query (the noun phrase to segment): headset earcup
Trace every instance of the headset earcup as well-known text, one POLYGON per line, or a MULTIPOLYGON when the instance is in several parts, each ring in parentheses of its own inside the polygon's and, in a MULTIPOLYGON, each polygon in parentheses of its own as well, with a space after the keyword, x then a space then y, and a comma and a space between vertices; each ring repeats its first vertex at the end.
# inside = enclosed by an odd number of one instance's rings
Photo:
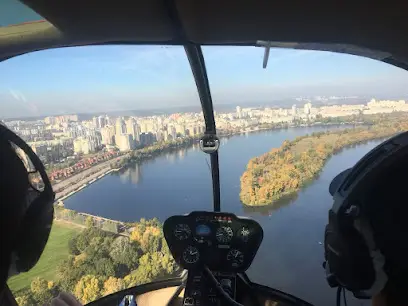
POLYGON ((330 223, 326 226, 325 233, 325 257, 329 264, 330 272, 335 275, 338 283, 342 286, 351 291, 356 292, 369 289, 375 281, 375 273, 368 249, 365 245, 362 236, 355 230, 351 229, 345 233, 335 229, 330 223))
POLYGON ((25 215, 19 232, 19 236, 15 250, 16 258, 16 267, 19 272, 25 272, 31 269, 38 261, 43 251, 48 240, 52 225, 54 214, 53 203, 46 194, 42 194, 36 199, 35 199, 28 209, 25 215))

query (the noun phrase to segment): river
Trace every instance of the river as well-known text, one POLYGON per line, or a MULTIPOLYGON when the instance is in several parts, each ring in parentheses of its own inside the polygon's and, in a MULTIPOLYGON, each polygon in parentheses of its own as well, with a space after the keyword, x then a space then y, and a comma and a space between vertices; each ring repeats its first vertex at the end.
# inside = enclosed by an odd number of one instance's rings
MULTIPOLYGON (((257 156, 281 145, 284 140, 310 133, 328 129, 324 127, 311 127, 307 128, 295 128, 238 135, 223 139, 219 153, 221 189, 221 209, 240 215, 249 215, 260 223, 264 230, 264 240, 248 274, 252 280, 296 295, 316 305, 335 305, 335 290, 328 287, 322 267, 323 257, 323 243, 324 228, 327 221, 327 212, 332 203, 328 190, 328 186, 332 178, 346 167, 351 166, 368 151, 380 142, 375 141, 344 150, 330 159, 317 179, 295 197, 281 202, 272 208, 252 209, 244 208, 239 199, 240 183, 239 179, 251 157, 257 156)), ((136 221, 142 217, 147 218, 157 217, 163 221, 170 215, 187 213, 194 210, 212 210, 211 174, 209 168, 209 158, 196 146, 163 155, 138 165, 134 165, 117 173, 110 174, 64 201, 66 208, 123 221, 136 221)), ((348 305, 367 305, 356 301, 349 294, 348 305)))

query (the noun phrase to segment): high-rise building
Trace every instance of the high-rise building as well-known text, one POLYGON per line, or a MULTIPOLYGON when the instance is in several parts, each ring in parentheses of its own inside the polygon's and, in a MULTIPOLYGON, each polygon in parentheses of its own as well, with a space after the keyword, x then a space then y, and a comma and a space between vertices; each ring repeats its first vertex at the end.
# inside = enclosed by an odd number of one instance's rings
POLYGON ((106 120, 104 116, 98 116, 97 119, 97 127, 99 128, 103 128, 106 124, 106 120))
POLYGON ((140 144, 144 146, 150 145, 156 141, 156 138, 154 134, 152 133, 141 133, 140 136, 140 144))
POLYGON ((158 129, 163 130, 164 126, 162 117, 160 117, 157 119, 157 123, 158 129))
MULTIPOLYGON (((175 133, 177 134, 181 134, 182 136, 186 135, 186 129, 185 125, 180 124, 177 124, 171 128, 175 128, 175 133)), ((173 133, 171 132, 170 133, 173 137, 173 133)), ((175 139, 175 137, 172 138, 175 139)))
POLYGON ((140 129, 134 118, 128 118, 130 119, 126 120, 126 133, 132 135, 133 139, 138 142, 140 141, 140 129))
POLYGON ((66 116, 68 121, 72 121, 76 122, 80 119, 78 119, 78 115, 70 115, 66 116))
POLYGON ((80 137, 76 139, 75 139, 73 143, 74 147, 74 152, 76 153, 80 153, 87 154, 92 153, 96 151, 96 146, 95 141, 92 140, 84 137, 80 137))
POLYGON ((38 144, 35 144, 35 143, 31 145, 31 147, 34 152, 42 161, 46 161, 47 155, 47 145, 42 143, 38 144))
POLYGON ((166 130, 163 130, 163 139, 164 141, 168 141, 169 139, 169 134, 168 129, 164 129, 166 130))
POLYGON ((96 128, 100 128, 99 124, 98 117, 93 117, 92 120, 93 126, 96 128))
POLYGON ((200 127, 196 125, 191 125, 187 127, 189 137, 190 136, 195 136, 200 134, 200 127))
POLYGON ((115 135, 127 134, 126 133, 126 126, 124 122, 123 118, 119 117, 116 119, 115 128, 115 135))
POLYGON ((132 149, 132 145, 133 139, 131 135, 127 134, 122 134, 120 135, 116 134, 115 136, 115 140, 116 144, 120 151, 124 152, 132 149))
POLYGON ((109 125, 107 125, 101 129, 102 144, 107 145, 112 145, 114 144, 115 128, 116 127, 109 125))
POLYGON ((307 116, 308 115, 311 113, 312 104, 310 103, 306 103, 304 106, 304 112, 307 116))
POLYGON ((236 109, 236 115, 238 118, 242 118, 242 110, 240 106, 237 106, 236 109))
MULTIPOLYGON (((177 138, 177 134, 176 129, 174 126, 172 126, 170 131, 171 137, 172 135, 172 140, 175 140, 177 138)), ((185 135, 185 130, 184 128, 184 134, 182 135, 185 135)))
POLYGON ((292 116, 296 116, 297 112, 297 110, 296 105, 293 105, 292 108, 292 116))
POLYGON ((44 123, 48 125, 52 125, 55 124, 55 117, 47 117, 44 119, 44 123))
POLYGON ((164 135, 162 130, 157 130, 155 134, 156 136, 156 140, 159 142, 164 140, 164 135))

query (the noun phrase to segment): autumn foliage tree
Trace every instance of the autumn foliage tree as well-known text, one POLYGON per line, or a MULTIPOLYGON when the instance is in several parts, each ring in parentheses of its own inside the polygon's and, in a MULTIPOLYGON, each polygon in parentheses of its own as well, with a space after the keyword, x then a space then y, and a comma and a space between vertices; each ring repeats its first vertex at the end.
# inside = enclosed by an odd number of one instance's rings
POLYGON ((398 117, 400 120, 390 121, 377 121, 374 125, 358 128, 324 132, 298 137, 292 141, 285 141, 280 148, 274 148, 270 152, 254 158, 249 161, 246 170, 241 177, 241 189, 240 196, 242 203, 252 206, 264 205, 268 205, 281 198, 297 191, 316 176, 321 170, 329 157, 345 147, 358 144, 369 140, 378 139, 383 139, 408 129, 408 124, 404 118, 398 117))
POLYGON ((53 296, 53 292, 52 291, 54 284, 42 278, 38 277, 35 277, 31 283, 30 289, 32 294, 32 298, 36 301, 36 303, 43 305, 44 304, 49 303, 53 296))
POLYGON ((123 279, 113 277, 109 277, 104 283, 104 288, 103 295, 108 295, 119 291, 125 289, 125 283, 123 279))
POLYGON ((92 275, 86 275, 81 278, 77 284, 76 284, 74 293, 77 298, 79 298, 80 301, 85 304, 95 300, 100 297, 102 293, 102 289, 101 282, 96 276, 92 275))

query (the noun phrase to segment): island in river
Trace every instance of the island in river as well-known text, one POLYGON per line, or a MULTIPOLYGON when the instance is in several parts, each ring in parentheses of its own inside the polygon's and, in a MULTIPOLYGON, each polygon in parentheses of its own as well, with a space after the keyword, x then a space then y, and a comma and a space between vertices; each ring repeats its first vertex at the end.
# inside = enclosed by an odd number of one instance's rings
POLYGON ((392 122, 380 122, 371 126, 345 130, 321 132, 299 137, 292 141, 285 141, 280 148, 274 148, 269 152, 257 157, 251 159, 248 164, 246 170, 241 177, 241 186, 240 199, 245 205, 252 206, 260 206, 273 204, 273 202, 296 192, 316 177, 316 176, 322 169, 327 159, 345 147, 362 143, 370 140, 386 138, 408 129, 408 123, 405 122, 404 117, 399 120, 392 122))

